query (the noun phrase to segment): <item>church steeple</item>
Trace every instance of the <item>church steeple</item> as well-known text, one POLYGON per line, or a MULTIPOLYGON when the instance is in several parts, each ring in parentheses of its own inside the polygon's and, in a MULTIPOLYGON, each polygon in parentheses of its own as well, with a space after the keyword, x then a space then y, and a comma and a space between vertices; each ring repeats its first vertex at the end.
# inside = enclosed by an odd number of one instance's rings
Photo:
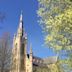
POLYGON ((12 66, 12 70, 13 68, 12 72, 32 72, 32 47, 30 44, 30 54, 27 54, 27 34, 26 34, 24 30, 23 32, 23 16, 22 11, 20 15, 20 16, 18 29, 16 34, 14 35, 13 44, 13 48, 12 53, 13 51, 13 56, 12 63, 13 61, 12 66))
POLYGON ((21 36, 23 35, 23 19, 22 10, 21 13, 19 23, 18 31, 18 35, 21 36))

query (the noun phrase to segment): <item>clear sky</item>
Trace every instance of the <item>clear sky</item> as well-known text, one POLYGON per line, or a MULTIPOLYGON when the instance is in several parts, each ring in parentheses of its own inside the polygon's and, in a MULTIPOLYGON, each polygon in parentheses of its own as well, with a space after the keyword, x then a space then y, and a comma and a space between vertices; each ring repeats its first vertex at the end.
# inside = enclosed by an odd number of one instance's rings
POLYGON ((1 36, 3 32, 9 32, 12 38, 13 36, 13 34, 16 33, 19 23, 19 19, 21 11, 22 9, 23 11, 23 17, 25 32, 27 33, 28 39, 28 49, 29 51, 29 47, 30 43, 32 43, 33 53, 34 55, 42 58, 49 56, 50 56, 54 55, 53 51, 50 49, 49 49, 45 46, 43 46, 44 43, 42 30, 37 21, 38 19, 36 12, 38 8, 38 5, 37 0, 0 0, 0 11, 3 12, 6 16, 5 20, 3 21, 5 22, 0 23, 0 27, 2 27, 0 30, 0 36, 1 36))

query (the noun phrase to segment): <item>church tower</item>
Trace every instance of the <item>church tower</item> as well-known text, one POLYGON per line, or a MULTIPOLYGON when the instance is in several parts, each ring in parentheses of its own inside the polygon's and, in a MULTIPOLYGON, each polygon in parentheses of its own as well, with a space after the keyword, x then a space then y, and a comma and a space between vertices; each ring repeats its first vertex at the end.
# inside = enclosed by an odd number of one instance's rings
POLYGON ((15 72, 32 72, 31 68, 32 70, 31 66, 32 68, 32 50, 30 51, 30 55, 28 56, 27 52, 26 48, 27 50, 27 35, 26 35, 24 30, 23 29, 23 16, 21 12, 19 23, 19 26, 17 32, 17 34, 14 34, 13 43, 12 56, 12 70, 10 71, 15 72))

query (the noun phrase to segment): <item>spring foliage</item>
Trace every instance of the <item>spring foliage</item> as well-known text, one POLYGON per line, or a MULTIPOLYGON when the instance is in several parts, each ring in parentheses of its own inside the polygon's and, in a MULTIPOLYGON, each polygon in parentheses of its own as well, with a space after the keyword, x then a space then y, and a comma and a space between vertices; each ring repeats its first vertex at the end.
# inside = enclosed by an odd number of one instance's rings
POLYGON ((45 41, 45 45, 46 44, 51 48, 52 48, 56 51, 64 50, 68 50, 72 49, 72 7, 71 9, 72 5, 72 2, 69 0, 38 0, 39 4, 39 8, 37 12, 37 13, 40 18, 39 23, 40 21, 41 26, 43 26, 43 30, 45 33, 45 39, 44 37, 45 41))

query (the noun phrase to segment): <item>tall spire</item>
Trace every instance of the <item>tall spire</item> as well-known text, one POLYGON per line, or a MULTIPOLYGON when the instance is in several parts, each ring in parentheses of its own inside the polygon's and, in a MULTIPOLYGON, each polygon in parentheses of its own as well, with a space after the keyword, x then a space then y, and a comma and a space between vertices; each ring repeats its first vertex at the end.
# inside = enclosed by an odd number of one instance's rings
POLYGON ((22 10, 21 12, 19 24, 18 30, 18 34, 23 35, 23 19, 22 10))
POLYGON ((20 21, 19 28, 22 28, 23 26, 23 17, 22 12, 21 10, 20 21))

